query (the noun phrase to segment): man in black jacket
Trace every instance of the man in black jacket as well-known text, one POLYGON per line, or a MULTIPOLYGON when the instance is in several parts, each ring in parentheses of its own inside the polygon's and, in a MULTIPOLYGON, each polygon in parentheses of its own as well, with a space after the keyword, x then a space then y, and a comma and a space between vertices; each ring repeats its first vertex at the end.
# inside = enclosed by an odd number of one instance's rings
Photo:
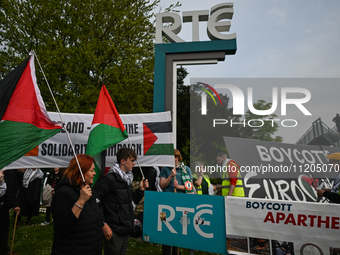
POLYGON ((4 195, 0 197, 0 255, 9 254, 8 239, 10 221, 9 218, 9 211, 12 207, 16 213, 20 213, 20 209, 18 205, 17 198, 18 183, 17 178, 17 170, 7 170, 3 172, 4 176, 5 177, 1 177, 6 184, 6 191, 4 195))
POLYGON ((149 186, 148 181, 143 179, 140 183, 139 187, 140 188, 133 192, 132 182, 133 180, 133 175, 132 170, 135 164, 136 154, 134 150, 127 148, 122 148, 117 153, 117 163, 108 172, 103 178, 99 179, 94 188, 98 193, 103 205, 104 211, 105 224, 103 228, 104 240, 104 247, 105 255, 122 255, 126 254, 129 239, 129 235, 133 232, 134 226, 134 206, 138 204, 143 197, 145 189, 149 186))

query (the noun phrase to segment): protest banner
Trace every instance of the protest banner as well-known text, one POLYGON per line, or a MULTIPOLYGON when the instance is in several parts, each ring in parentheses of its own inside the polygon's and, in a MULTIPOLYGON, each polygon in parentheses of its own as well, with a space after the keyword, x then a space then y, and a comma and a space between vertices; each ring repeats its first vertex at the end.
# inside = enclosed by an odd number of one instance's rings
POLYGON ((338 211, 340 207, 334 204, 323 204, 304 202, 243 198, 225 197, 226 211, 227 248, 229 253, 236 254, 271 254, 275 255, 284 254, 339 254, 340 250, 339 240, 340 219, 338 211))
MULTIPOLYGON (((123 147, 128 147, 135 150, 141 166, 174 166, 173 138, 170 112, 163 112, 161 113, 131 114, 120 114, 121 118, 131 141, 125 140, 111 147, 106 150, 106 166, 112 166, 116 159, 116 152, 123 147)), ((67 167, 71 159, 74 155, 64 130, 60 132, 42 143, 24 156, 4 168, 5 169, 32 168, 42 168, 67 167)), ((69 133, 77 154, 81 153, 85 153, 89 134, 91 130, 91 125, 94 114, 61 113, 62 117, 65 123, 65 127, 69 133)), ((61 121, 58 113, 47 112, 52 121, 61 121)))
POLYGON ((230 158, 236 161, 240 166, 241 177, 244 178, 245 197, 259 198, 278 199, 296 201, 319 201, 314 188, 320 187, 331 188, 333 183, 333 179, 339 175, 340 171, 339 167, 328 164, 328 160, 325 156, 340 151, 337 147, 311 145, 301 145, 281 143, 230 137, 224 137, 225 144, 230 158))

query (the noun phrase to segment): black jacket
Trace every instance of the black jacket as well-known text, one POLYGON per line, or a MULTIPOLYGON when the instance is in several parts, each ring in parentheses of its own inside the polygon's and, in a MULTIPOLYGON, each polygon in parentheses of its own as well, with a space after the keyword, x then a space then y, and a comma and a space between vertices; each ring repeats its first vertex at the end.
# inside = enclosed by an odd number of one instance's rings
POLYGON ((331 201, 335 203, 340 203, 340 195, 332 192, 330 191, 325 191, 323 196, 327 198, 331 201))
POLYGON ((60 184, 53 198, 51 207, 54 221, 54 233, 52 251, 52 255, 78 254, 87 255, 102 255, 102 237, 103 215, 100 201, 93 191, 91 198, 86 202, 78 219, 75 216, 72 211, 75 202, 79 199, 80 193, 80 188, 74 185, 71 185, 68 180, 63 179, 60 184))
POLYGON ((132 234, 134 227, 134 214, 133 210, 132 201, 137 205, 144 196, 144 192, 139 189, 133 192, 132 184, 128 185, 117 173, 110 172, 102 178, 98 180, 94 188, 97 192, 103 204, 105 222, 109 225, 113 232, 117 234, 122 236, 132 234))
POLYGON ((39 215, 40 200, 41 192, 41 185, 42 179, 37 178, 32 181, 29 184, 28 188, 24 188, 21 181, 19 188, 18 199, 19 205, 21 209, 20 212, 20 216, 26 216, 28 215, 28 211, 27 205, 32 205, 33 207, 32 216, 35 216, 39 215))
POLYGON ((18 179, 17 175, 16 170, 7 170, 5 171, 4 172, 4 179, 6 183, 7 187, 6 193, 1 197, 0 198, 0 202, 2 209, 2 210, 6 210, 8 211, 12 208, 14 208, 18 206, 17 198, 18 188, 18 179))
POLYGON ((46 184, 52 185, 50 186, 56 190, 56 188, 59 184, 61 180, 62 176, 62 173, 59 171, 57 175, 55 172, 53 172, 47 176, 47 180, 46 184))

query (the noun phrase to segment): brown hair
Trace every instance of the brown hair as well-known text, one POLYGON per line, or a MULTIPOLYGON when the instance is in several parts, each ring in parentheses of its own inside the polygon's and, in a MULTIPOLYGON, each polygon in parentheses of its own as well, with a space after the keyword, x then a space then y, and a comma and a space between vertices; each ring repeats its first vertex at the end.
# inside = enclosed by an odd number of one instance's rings
POLYGON ((182 157, 180 151, 178 149, 174 149, 174 153, 175 157, 178 157, 180 162, 182 161, 182 157))
MULTIPOLYGON (((78 187, 83 182, 75 156, 70 162, 70 163, 63 175, 63 178, 67 178, 68 179, 70 183, 75 182, 78 187)), ((83 175, 89 170, 94 162, 94 161, 93 157, 88 155, 82 154, 78 154, 77 156, 83 175)))
POLYGON ((122 148, 118 151, 116 155, 118 164, 120 164, 122 159, 127 160, 128 158, 132 158, 130 159, 135 160, 137 158, 136 153, 134 150, 129 148, 124 147, 122 148))

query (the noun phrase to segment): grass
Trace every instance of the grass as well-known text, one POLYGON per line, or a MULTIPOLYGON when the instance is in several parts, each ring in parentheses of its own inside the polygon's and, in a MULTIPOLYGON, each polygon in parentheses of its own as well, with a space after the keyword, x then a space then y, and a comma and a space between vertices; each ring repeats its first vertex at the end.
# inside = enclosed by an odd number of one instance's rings
MULTIPOLYGON (((32 222, 34 223, 34 226, 27 226, 25 223, 27 217, 22 217, 21 224, 20 228, 16 228, 13 252, 17 252, 21 255, 50 255, 51 251, 52 244, 53 238, 53 223, 45 226, 41 226, 40 224, 45 221, 45 214, 40 212, 40 215, 32 218, 32 222)), ((158 244, 154 244, 145 242, 140 239, 130 238, 127 254, 138 255, 145 255, 149 254, 162 255, 162 246, 158 244)), ((11 248, 13 237, 13 233, 15 218, 10 216, 11 226, 10 224, 9 243, 9 247, 11 248)), ((189 251, 186 249, 180 249, 182 255, 188 255, 189 251)), ((214 253, 201 252, 197 252, 194 254, 203 255, 213 254, 214 253)))

